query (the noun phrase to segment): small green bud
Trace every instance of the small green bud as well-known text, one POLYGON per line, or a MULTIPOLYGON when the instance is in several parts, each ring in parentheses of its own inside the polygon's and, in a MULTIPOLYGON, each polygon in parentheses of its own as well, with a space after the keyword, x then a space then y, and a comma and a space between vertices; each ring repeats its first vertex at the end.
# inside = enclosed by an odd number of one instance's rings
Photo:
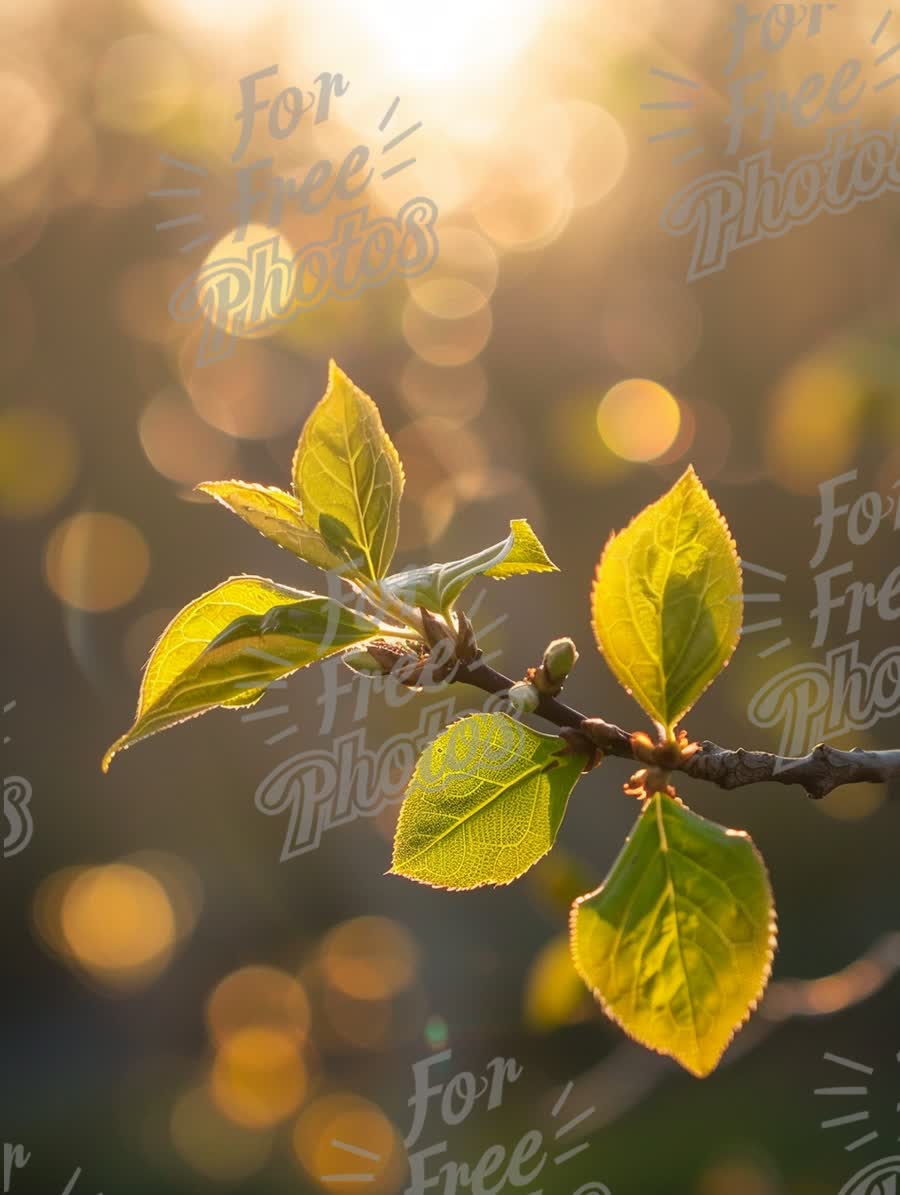
POLYGON ((573 641, 568 638, 559 638, 550 643, 544 654, 542 668, 546 678, 552 686, 562 686, 578 658, 578 653, 573 641))
POLYGON ((534 712, 539 704, 540 696, 537 690, 532 684, 525 682, 519 682, 511 687, 508 694, 510 704, 514 712, 520 714, 529 714, 534 712))

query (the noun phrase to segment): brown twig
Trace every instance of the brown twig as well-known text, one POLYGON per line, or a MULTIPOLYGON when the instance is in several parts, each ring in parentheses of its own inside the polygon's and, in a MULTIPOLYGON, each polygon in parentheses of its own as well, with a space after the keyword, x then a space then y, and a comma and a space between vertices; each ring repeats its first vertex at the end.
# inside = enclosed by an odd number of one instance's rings
MULTIPOLYGON (((694 755, 672 768, 693 778, 710 782, 726 790, 766 782, 802 786, 810 797, 820 799, 842 785, 864 782, 887 782, 900 777, 900 750, 866 751, 858 748, 846 752, 820 743, 806 756, 784 758, 766 752, 727 749, 705 740, 694 755)), ((575 748, 589 752, 591 745, 603 754, 643 762, 635 752, 633 735, 599 718, 589 718, 555 698, 541 694, 535 713, 564 732, 563 736, 575 748)), ((515 682, 477 659, 469 664, 460 663, 451 679, 493 694, 508 690, 515 682)))

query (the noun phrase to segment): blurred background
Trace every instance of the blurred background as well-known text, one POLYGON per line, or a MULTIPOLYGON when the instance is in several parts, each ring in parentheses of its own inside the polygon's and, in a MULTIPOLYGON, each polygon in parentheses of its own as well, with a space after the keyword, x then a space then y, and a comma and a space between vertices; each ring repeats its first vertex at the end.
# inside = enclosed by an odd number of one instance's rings
MULTIPOLYGON (((471 588, 485 647, 516 678, 556 635, 572 634, 583 653, 566 693, 573 706, 635 729, 643 723, 592 647, 587 592, 604 541, 692 462, 727 517, 748 571, 748 622, 765 622, 687 721, 692 736, 777 751, 780 729, 749 726, 747 710, 761 685, 852 640, 866 662, 896 642, 895 624, 869 608, 856 629, 836 610, 824 644, 811 648, 819 483, 857 469, 839 497, 891 493, 900 473, 898 205, 891 193, 735 251, 720 271, 688 284, 691 243, 660 228, 665 204, 704 172, 736 169, 726 152, 731 8, 715 3, 457 0, 451 5, 291 0, 0 0, 0 306, 0 521, 4 542, 2 772, 30 783, 34 838, 3 862, 1 1139, 32 1154, 4 1189, 61 1192, 80 1167, 75 1192, 358 1191, 360 1182, 321 1178, 370 1171, 373 1195, 403 1191, 414 1062, 449 1048, 439 1079, 514 1057, 523 1070, 500 1107, 445 1128, 434 1105, 420 1145, 448 1140, 447 1158, 473 1165, 490 1144, 511 1147, 535 1126, 552 1141, 554 1105, 571 1081, 565 1115, 595 1109, 569 1137, 590 1147, 539 1178, 543 1190, 564 1195, 601 1181, 616 1195, 828 1195, 868 1160, 895 1152, 897 1133, 897 803, 883 786, 844 788, 818 804, 779 784, 726 794, 685 782, 682 795, 702 813, 751 832, 770 866, 782 930, 772 998, 720 1070, 701 1084, 626 1042, 575 982, 563 943, 569 900, 601 882, 637 812, 620 790, 629 769, 613 759, 578 786, 556 852, 524 880, 497 892, 447 895, 386 876, 400 784, 371 761, 391 735, 415 734, 430 693, 398 709, 354 679, 328 718, 324 695, 350 672, 310 670, 264 700, 262 721, 221 710, 142 745, 100 775, 101 753, 130 722, 142 665, 155 638, 180 606, 230 575, 247 571, 313 589, 317 576, 192 491, 197 482, 235 477, 286 487, 296 434, 324 387, 331 356, 377 401, 407 470, 397 567, 453 559, 504 538, 510 517, 528 518, 562 572, 471 588), (337 164, 362 143, 378 167, 388 138, 420 124, 375 174, 364 196, 370 219, 392 217, 407 199, 425 195, 438 206, 439 257, 431 269, 235 338, 227 357, 198 365, 199 323, 173 320, 168 303, 187 277, 272 235, 262 201, 242 247, 234 240, 240 79, 277 63, 245 157, 298 186, 319 160, 337 164), (325 830, 316 849, 290 855, 290 806, 260 811, 254 795, 276 767, 303 751, 325 755, 365 727, 340 783, 369 796, 376 814, 325 830), (272 136, 267 119, 280 89, 314 90, 323 71, 350 83, 319 124, 308 110, 287 136, 272 136), (870 1066, 867 1124, 821 1130, 821 1120, 860 1108, 815 1099, 813 1089, 854 1080, 826 1052, 870 1066), (335 1152, 336 1139, 378 1158, 335 1152)), ((753 27, 742 68, 788 94, 858 53, 867 79, 895 40, 881 4, 840 0, 814 37, 799 26, 781 52, 765 54, 753 27)), ((822 568, 852 562, 852 579, 880 585, 897 561, 897 534, 886 520, 865 544, 850 544, 842 521, 822 568)), ((335 198, 313 217, 288 206, 276 227, 287 254, 327 238, 347 205, 335 198)), ((772 160, 780 165, 823 149, 829 116, 797 128, 778 101, 772 160)), ((888 129, 895 113, 891 90, 867 87, 854 114, 863 129, 888 129)), ((897 747, 896 701, 868 728, 836 743, 897 747)), ((758 112, 747 124, 741 154, 765 148, 758 112)), ((455 712, 476 707, 478 694, 452 689, 455 712)))

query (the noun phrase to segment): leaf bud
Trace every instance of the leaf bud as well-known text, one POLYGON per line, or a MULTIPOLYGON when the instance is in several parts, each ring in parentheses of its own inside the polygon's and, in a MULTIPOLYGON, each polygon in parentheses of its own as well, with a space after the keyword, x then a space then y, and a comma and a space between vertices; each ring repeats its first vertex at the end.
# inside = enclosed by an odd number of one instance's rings
POLYGON ((515 714, 529 714, 535 712, 540 700, 540 695, 537 689, 532 684, 525 682, 518 682, 509 689, 508 699, 515 714))

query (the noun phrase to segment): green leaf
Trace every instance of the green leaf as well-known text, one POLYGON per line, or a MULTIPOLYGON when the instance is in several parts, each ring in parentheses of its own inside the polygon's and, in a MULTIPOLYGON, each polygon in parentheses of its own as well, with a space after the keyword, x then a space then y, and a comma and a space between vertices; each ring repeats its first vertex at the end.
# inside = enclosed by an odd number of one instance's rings
POLYGON ((558 737, 540 734, 501 713, 471 715, 450 726, 423 752, 408 786, 395 835, 392 873, 433 885, 457 890, 505 884, 519 877, 551 849, 566 809, 568 798, 586 761, 584 756, 569 754, 558 737))
POLYGON ((193 602, 176 616, 155 646, 146 668, 133 727, 110 747, 102 763, 105 772, 116 752, 160 731, 217 706, 247 706, 258 700, 270 682, 297 669, 383 633, 377 624, 329 598, 290 589, 258 577, 234 577, 193 602))
POLYGON ((328 547, 321 535, 309 527, 303 518, 301 505, 295 497, 277 488, 235 481, 201 483, 196 488, 212 497, 276 544, 311 564, 326 571, 339 567, 341 561, 328 547))
POLYGON ((510 534, 505 540, 463 559, 443 564, 436 564, 392 575, 383 582, 384 587, 394 596, 414 606, 423 606, 436 614, 449 611, 466 586, 479 575, 500 579, 532 572, 558 572, 526 520, 512 520, 510 524, 510 534))
POLYGON ((669 734, 727 663, 737 645, 742 621, 742 587, 739 560, 727 525, 691 467, 663 498, 646 508, 623 531, 609 539, 600 562, 592 592, 592 622, 597 642, 616 678, 669 734))
POLYGON ((774 905, 765 867, 749 836, 702 819, 671 797, 656 793, 646 804, 636 827, 602 887, 576 901, 571 915, 571 948, 577 970, 611 1018, 640 1043, 672 1057, 693 1074, 702 1078, 714 1069, 732 1037, 754 1009, 768 981, 775 942, 774 905))
POLYGON ((399 525, 399 506, 404 480, 400 459, 382 424, 377 406, 331 361, 327 392, 306 421, 293 461, 294 490, 309 526, 324 536, 331 526, 329 544, 333 549, 334 527, 341 527, 340 548, 349 550, 369 577, 376 579, 386 574, 396 547, 399 525), (323 516, 332 521, 325 528, 320 524, 323 516))

